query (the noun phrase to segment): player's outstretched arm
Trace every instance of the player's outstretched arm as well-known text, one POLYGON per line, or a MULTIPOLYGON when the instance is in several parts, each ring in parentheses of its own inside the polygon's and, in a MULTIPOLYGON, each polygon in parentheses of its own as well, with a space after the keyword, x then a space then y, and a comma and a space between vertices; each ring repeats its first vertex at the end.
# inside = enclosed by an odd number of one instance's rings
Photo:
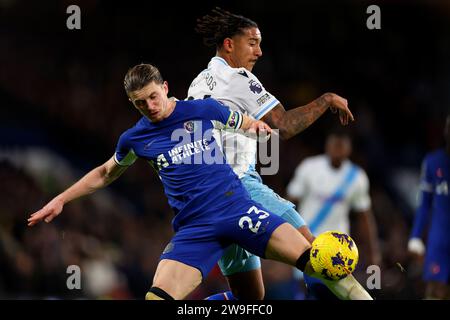
POLYGON ((261 119, 273 128, 279 129, 281 138, 286 140, 294 136, 309 127, 313 123, 329 108, 330 108, 332 112, 339 112, 339 118, 342 125, 347 125, 350 120, 354 122, 354 117, 349 109, 347 100, 333 93, 326 93, 306 105, 302 106, 286 111, 283 106, 279 104, 261 119))
POLYGON ((92 170, 70 187, 50 201, 48 204, 38 211, 32 214, 28 220, 28 226, 32 226, 44 219, 48 223, 61 213, 64 205, 69 202, 82 196, 90 194, 110 184, 116 179, 125 171, 127 167, 118 165, 113 157, 102 165, 92 170))

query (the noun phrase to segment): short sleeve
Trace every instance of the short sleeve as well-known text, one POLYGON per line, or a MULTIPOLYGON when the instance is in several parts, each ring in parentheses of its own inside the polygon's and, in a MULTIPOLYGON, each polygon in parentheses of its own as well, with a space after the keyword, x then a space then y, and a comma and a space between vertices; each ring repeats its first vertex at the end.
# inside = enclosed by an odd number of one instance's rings
POLYGON ((306 175, 307 169, 306 167, 307 165, 304 160, 297 168, 296 170, 293 178, 289 183, 287 187, 287 194, 289 197, 296 198, 300 198, 304 196, 306 192, 306 175))
POLYGON ((239 68, 232 78, 232 84, 229 89, 228 95, 235 98, 244 111, 246 111, 249 115, 258 120, 279 104, 278 99, 268 92, 257 78, 250 72, 244 68, 239 68))
POLYGON ((129 166, 133 164, 136 160, 137 156, 134 151, 130 146, 127 132, 126 132, 121 135, 117 144, 116 149, 114 156, 114 161, 115 159, 116 163, 122 166, 129 166))
POLYGON ((361 212, 369 210, 371 206, 371 201, 369 193, 369 180, 367 175, 364 170, 358 168, 358 178, 354 194, 352 196, 351 205, 352 209, 358 212, 361 212))

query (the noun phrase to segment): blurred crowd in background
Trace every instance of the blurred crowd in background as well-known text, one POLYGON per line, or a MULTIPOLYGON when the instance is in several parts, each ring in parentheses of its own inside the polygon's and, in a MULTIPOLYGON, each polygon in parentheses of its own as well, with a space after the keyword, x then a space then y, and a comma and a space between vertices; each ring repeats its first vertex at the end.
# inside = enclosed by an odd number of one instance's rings
MULTIPOLYGON (((308 103, 328 90, 347 98, 356 120, 350 127, 354 148, 352 160, 367 171, 370 181, 370 191, 382 250, 381 289, 370 291, 376 299, 420 299, 424 295, 420 261, 408 255, 407 244, 416 203, 421 161, 425 153, 443 145, 443 119, 450 106, 450 6, 447 1, 376 1, 381 8, 382 30, 368 30, 366 25, 368 1, 305 1, 298 2, 220 1, 195 4, 181 3, 175 7, 151 2, 67 1, 30 2, 18 0, 0 0, 0 299, 50 298, 113 299, 143 299, 152 279, 160 254, 172 235, 171 222, 173 214, 166 201, 159 178, 148 164, 140 160, 109 188, 65 206, 62 214, 51 224, 42 223, 32 228, 26 226, 27 217, 89 170, 113 156, 119 134, 135 123, 140 116, 128 101, 122 86, 124 76, 129 67, 142 62, 154 63, 169 83, 170 94, 184 100, 191 81, 207 64, 215 50, 203 46, 201 38, 194 31, 196 19, 217 5, 255 20, 261 29, 263 55, 253 71, 268 91, 275 95, 287 109, 308 103), (79 265, 82 273, 82 290, 69 290, 66 285, 68 265, 79 265), (81 9, 81 30, 68 30, 66 7, 76 3, 81 9)), ((308 129, 280 146, 280 169, 277 175, 263 177, 264 181, 282 196, 299 162, 306 157, 321 153, 328 129, 338 123, 337 117, 328 112, 308 129)), ((263 261, 263 271, 268 299, 293 299, 299 296, 299 283, 292 279, 292 270, 278 263, 263 261)), ((206 280, 190 297, 197 300, 223 290, 228 286, 216 267, 206 280)), ((355 276, 364 284, 368 276, 362 247, 361 260, 355 276)))

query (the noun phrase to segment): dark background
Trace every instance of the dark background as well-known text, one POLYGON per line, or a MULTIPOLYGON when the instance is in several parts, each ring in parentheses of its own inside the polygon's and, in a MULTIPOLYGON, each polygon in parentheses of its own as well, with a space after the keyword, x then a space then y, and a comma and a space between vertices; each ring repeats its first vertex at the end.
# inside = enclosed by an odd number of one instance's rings
MULTIPOLYGON (((382 288, 371 292, 377 299, 417 299, 423 297, 423 284, 420 278, 421 266, 405 252, 414 212, 420 164, 425 153, 441 146, 443 121, 450 104, 450 1, 202 1, 177 3, 157 1, 56 1, 34 2, 15 0, 0 0, 0 297, 8 299, 25 298, 143 298, 150 284, 159 256, 172 233, 170 223, 172 216, 158 178, 144 161, 140 160, 108 189, 66 206, 63 214, 52 224, 27 229, 26 218, 86 172, 112 157, 119 134, 140 118, 127 100, 122 84, 125 73, 131 66, 143 62, 155 64, 168 82, 171 95, 184 100, 190 82, 207 64, 216 51, 204 46, 201 37, 194 32, 196 20, 216 5, 255 20, 261 31, 263 56, 252 71, 269 91, 288 109, 306 104, 326 92, 334 92, 346 98, 356 120, 350 127, 354 144, 353 160, 367 171, 371 182, 371 193, 383 255, 382 288), (67 290, 67 265, 80 265, 82 272, 82 290, 67 290), (381 7, 381 30, 368 30, 366 7, 375 3, 381 7), (68 30, 66 7, 76 3, 81 9, 81 30, 68 30)), ((328 112, 309 128, 280 147, 280 173, 263 179, 282 196, 297 165, 304 157, 320 153, 328 129, 338 123, 337 117, 328 112)), ((264 262, 267 297, 274 299, 293 299, 298 290, 289 269, 279 264, 264 262)), ((227 286, 216 268, 191 298, 200 299, 227 286)), ((364 283, 366 279, 364 253, 356 276, 364 283)))

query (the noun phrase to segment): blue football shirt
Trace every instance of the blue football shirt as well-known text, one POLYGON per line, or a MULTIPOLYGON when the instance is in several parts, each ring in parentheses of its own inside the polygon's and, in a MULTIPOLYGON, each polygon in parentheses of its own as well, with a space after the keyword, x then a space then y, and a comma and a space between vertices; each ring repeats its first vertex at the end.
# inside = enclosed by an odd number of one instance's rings
POLYGON ((226 205, 228 195, 238 193, 248 197, 238 178, 226 162, 222 153, 213 136, 213 129, 221 129, 238 130, 242 124, 242 114, 230 109, 212 98, 202 100, 176 101, 176 105, 171 115, 163 120, 153 123, 147 117, 142 117, 134 126, 123 133, 118 142, 114 159, 120 165, 129 166, 138 158, 142 158, 148 161, 158 173, 163 185, 169 204, 177 215, 174 221, 174 228, 177 229, 176 220, 185 222, 192 218, 199 218, 204 217, 218 206, 226 205))
POLYGON ((421 190, 420 200, 416 215, 411 237, 422 237, 425 228, 429 223, 428 240, 428 244, 438 245, 443 250, 450 252, 450 238, 449 234, 450 226, 450 201, 448 184, 450 180, 450 157, 443 148, 427 155, 424 160, 422 167, 421 190))

